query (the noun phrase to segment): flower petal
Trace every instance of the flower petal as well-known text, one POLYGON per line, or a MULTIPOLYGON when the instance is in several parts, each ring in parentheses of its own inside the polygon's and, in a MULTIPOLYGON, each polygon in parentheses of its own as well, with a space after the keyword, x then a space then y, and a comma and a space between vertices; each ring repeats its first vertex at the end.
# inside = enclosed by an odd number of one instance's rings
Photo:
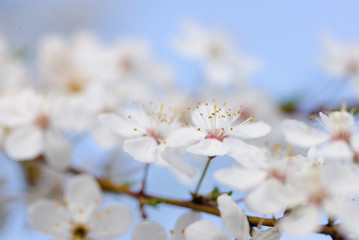
POLYGON ((251 240, 280 240, 282 234, 277 228, 273 227, 268 229, 259 231, 260 230, 254 231, 253 230, 253 234, 251 240))
POLYGON ((143 239, 150 240, 168 240, 165 229, 159 224, 155 222, 149 221, 144 221, 139 223, 138 223, 133 231, 131 238, 133 240, 145 240, 143 239))
POLYGON ((218 226, 211 222, 206 220, 202 220, 194 223, 187 227, 185 231, 186 240, 230 240, 230 239, 218 226))
POLYGON ((329 140, 330 136, 314 128, 308 126, 300 121, 286 119, 282 124, 282 130, 285 136, 287 142, 296 146, 302 147, 303 148, 307 148, 321 144, 329 140))
POLYGON ((157 161, 158 147, 157 143, 152 137, 144 136, 145 137, 140 137, 133 139, 126 140, 124 143, 124 151, 128 153, 136 160, 145 163, 151 163, 157 161))
POLYGON ((131 122, 124 120, 123 118, 116 114, 112 113, 106 113, 104 114, 100 114, 98 117, 99 121, 116 133, 124 137, 128 137, 139 136, 142 134, 138 131, 133 131, 136 127, 136 125, 131 123, 131 122))
POLYGON ((250 145, 245 143, 239 139, 233 138, 234 137, 229 137, 225 139, 224 139, 223 143, 230 149, 229 155, 234 158, 237 162, 246 167, 251 168, 258 168, 258 166, 264 167, 263 166, 267 158, 263 150, 255 146, 250 145))
POLYGON ((45 233, 55 234, 56 235, 65 234, 69 231, 70 227, 70 222, 71 218, 66 208, 58 202, 47 200, 40 200, 35 202, 29 206, 29 224, 34 228, 45 233))
POLYGON ((201 218, 201 214, 198 212, 190 211, 192 212, 188 212, 180 216, 177 221, 174 229, 174 233, 171 238, 173 240, 186 240, 185 236, 184 231, 188 226, 195 222, 200 220, 201 218))
POLYGON ((214 176, 217 181, 221 183, 239 190, 244 191, 250 190, 254 188, 263 182, 267 176, 267 172, 259 170, 244 169, 236 166, 232 166, 232 167, 224 169, 217 170, 214 174, 214 176))
POLYGON ((253 122, 255 123, 249 122, 251 123, 248 123, 236 126, 231 133, 231 135, 236 136, 242 138, 256 138, 264 136, 268 134, 271 130, 271 126, 266 123, 262 122, 253 122))
POLYGON ((224 144, 223 143, 215 139, 203 139, 198 143, 187 148, 187 151, 194 154, 209 156, 221 156, 226 154, 229 152, 229 148, 224 144))
POLYGON ((217 199, 221 217, 223 225, 234 238, 238 240, 245 240, 248 238, 249 234, 249 224, 247 218, 244 213, 236 204, 232 199, 231 197, 226 194, 223 194, 217 199))
POLYGON ((61 132, 47 131, 45 134, 44 153, 48 164, 56 170, 62 171, 68 168, 71 164, 72 146, 71 142, 67 139, 65 137, 61 132))
POLYGON ((79 175, 75 177, 70 181, 66 187, 64 195, 64 199, 71 214, 74 219, 79 222, 83 222, 87 221, 97 206, 101 197, 101 193, 100 188, 96 181, 91 176, 83 174, 84 175, 79 175))
POLYGON ((323 157, 328 160, 344 160, 351 161, 353 158, 353 153, 352 151, 346 142, 342 141, 334 141, 330 143, 321 148, 317 151, 317 155, 323 157))
POLYGON ((191 127, 186 127, 188 128, 180 128, 173 131, 166 141, 166 146, 169 147, 179 147, 188 146, 199 142, 200 140, 205 138, 206 134, 200 131, 198 131, 191 127))
POLYGON ((245 204, 248 210, 258 214, 265 215, 270 215, 275 214, 282 211, 287 207, 285 201, 286 199, 283 193, 283 187, 281 183, 275 180, 271 179, 260 185, 254 190, 247 194, 245 198, 245 204))
POLYGON ((4 147, 7 154, 12 158, 18 160, 28 160, 33 159, 39 155, 43 150, 43 135, 42 131, 38 128, 31 125, 23 127, 16 129, 9 134, 4 143, 4 147))
POLYGON ((193 177, 196 175, 196 171, 192 166, 188 164, 178 157, 176 153, 168 149, 164 150, 166 151, 161 152, 160 157, 172 167, 189 177, 193 177))
POLYGON ((284 231, 294 235, 303 235, 309 233, 313 233, 320 229, 319 222, 319 211, 317 207, 313 206, 306 206, 304 207, 293 214, 281 220, 279 224, 280 228, 284 231))
POLYGON ((106 238, 115 238, 126 232, 130 227, 132 223, 133 219, 132 213, 128 207, 119 205, 111 206, 95 210, 92 215, 90 219, 89 224, 91 230, 96 236, 106 238))

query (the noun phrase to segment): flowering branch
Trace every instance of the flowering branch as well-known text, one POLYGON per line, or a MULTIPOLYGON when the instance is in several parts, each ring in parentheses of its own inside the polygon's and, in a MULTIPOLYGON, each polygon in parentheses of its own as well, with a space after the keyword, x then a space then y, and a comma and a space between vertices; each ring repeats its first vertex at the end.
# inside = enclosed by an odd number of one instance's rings
MULTIPOLYGON (((99 184, 103 190, 119 194, 123 194, 137 199, 143 205, 151 205, 155 204, 164 203, 170 205, 182 207, 190 209, 197 211, 206 213, 217 216, 220 216, 220 212, 215 206, 204 203, 199 203, 192 200, 180 200, 167 198, 146 194, 142 190, 138 191, 134 191, 130 189, 125 185, 120 185, 114 184, 111 180, 107 179, 100 178, 96 178, 99 184)), ((276 219, 269 218, 265 218, 250 216, 246 216, 251 226, 262 226, 275 227, 280 218, 276 219)), ((341 235, 336 225, 329 224, 322 226, 318 233, 327 235, 331 236, 333 240, 345 240, 345 237, 341 235)), ((70 169, 70 172, 77 174, 81 172, 75 169, 70 169)))

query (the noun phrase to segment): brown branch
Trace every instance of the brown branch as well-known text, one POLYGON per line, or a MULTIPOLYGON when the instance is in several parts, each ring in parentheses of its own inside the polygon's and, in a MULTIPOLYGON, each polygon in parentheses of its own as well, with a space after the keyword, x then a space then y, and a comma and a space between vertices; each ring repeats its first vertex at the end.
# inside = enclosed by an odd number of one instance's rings
MULTIPOLYGON (((188 200, 180 200, 167 198, 146 194, 142 190, 134 191, 128 188, 128 186, 114 184, 111 180, 100 178, 96 178, 98 183, 104 191, 114 192, 114 193, 127 195, 132 197, 136 199, 143 205, 152 205, 162 203, 186 208, 218 216, 220 216, 219 210, 214 206, 204 203, 194 201, 194 199, 188 200)), ((338 229, 338 225, 333 225, 331 221, 327 225, 322 226, 318 233, 327 235, 331 236, 333 240, 344 240, 347 238, 342 235, 338 229)), ((249 222, 251 226, 256 226, 258 225, 271 227, 275 227, 277 223, 281 218, 276 219, 268 218, 264 218, 251 216, 247 216, 249 222)), ((81 171, 74 169, 70 169, 69 172, 76 174, 82 173, 81 171)))

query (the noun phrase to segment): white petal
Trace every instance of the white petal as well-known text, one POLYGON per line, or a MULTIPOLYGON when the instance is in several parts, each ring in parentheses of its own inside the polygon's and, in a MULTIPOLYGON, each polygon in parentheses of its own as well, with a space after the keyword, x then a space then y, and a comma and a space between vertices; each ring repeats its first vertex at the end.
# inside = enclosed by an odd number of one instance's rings
POLYGON ((247 123, 242 125, 236 126, 230 134, 241 138, 256 138, 264 136, 268 134, 271 130, 271 126, 266 123, 262 122, 255 122, 253 123, 247 123))
POLYGON ((206 220, 203 220, 196 222, 187 227, 185 231, 186 240, 230 240, 230 239, 218 226, 211 222, 206 220))
POLYGON ((313 206, 306 206, 304 207, 293 214, 283 219, 279 224, 281 229, 284 231, 294 235, 304 235, 304 234, 316 232, 320 228, 319 223, 319 211, 317 207, 313 206))
POLYGON ((203 139, 198 143, 187 148, 187 151, 191 153, 196 154, 208 156, 219 156, 227 154, 229 152, 229 148, 222 142, 219 141, 215 139, 203 139))
POLYGON ((355 205, 347 203, 343 209, 341 209, 340 218, 342 221, 340 225, 340 228, 343 228, 347 234, 348 233, 355 234, 358 238, 359 234, 358 222, 359 206, 357 205, 355 205))
POLYGON ((317 151, 317 155, 329 160, 344 160, 351 161, 353 157, 353 153, 352 151, 346 142, 342 141, 334 141, 321 148, 317 151))
POLYGON ((92 215, 90 219, 89 224, 91 230, 95 235, 99 237, 110 238, 115 238, 126 232, 130 227, 132 223, 133 219, 132 213, 128 207, 119 205, 111 206, 95 210, 92 215))
POLYGON ((236 204, 232 199, 231 197, 226 194, 223 194, 217 199, 221 217, 224 226, 233 237, 238 240, 245 240, 248 238, 249 234, 249 224, 247 218, 243 212, 236 204))
POLYGON ((287 142, 296 146, 307 148, 321 144, 329 140, 330 136, 314 128, 310 127, 303 123, 295 120, 285 120, 282 124, 282 130, 285 136, 287 142))
POLYGON ((66 187, 64 195, 64 198, 67 204, 67 206, 72 216, 76 221, 83 222, 87 221, 97 206, 101 197, 101 193, 100 188, 97 182, 91 176, 83 174, 85 175, 80 175, 73 177, 66 187))
POLYGON ((42 131, 38 128, 33 126, 27 126, 25 127, 17 128, 9 134, 4 143, 4 147, 7 154, 11 157, 17 160, 28 160, 33 159, 39 155, 43 150, 43 135, 42 131))
POLYGON ((159 224, 151 221, 144 221, 139 223, 138 223, 133 231, 131 238, 133 240, 145 240, 143 239, 150 240, 168 240, 165 229, 159 224))
POLYGON ((128 153, 136 160, 145 163, 151 163, 157 161, 158 147, 157 143, 152 137, 144 136, 145 137, 140 137, 133 139, 126 140, 124 143, 124 151, 128 153))
POLYGON ((193 128, 189 127, 187 128, 181 128, 174 130, 166 141, 166 146, 169 147, 179 147, 188 146, 199 142, 200 140, 205 138, 206 134, 193 128))
POLYGON ((102 147, 106 149, 110 150, 114 148, 118 145, 119 141, 119 136, 112 131, 108 128, 107 127, 102 125, 97 125, 99 126, 96 126, 92 129, 91 134, 95 141, 102 147))
POLYGON ((176 153, 168 149, 164 150, 166 151, 161 152, 160 157, 171 166, 180 172, 188 176, 189 177, 194 177, 196 174, 196 170, 191 166, 178 157, 176 153))
POLYGON ((184 231, 188 226, 195 222, 200 220, 201 219, 201 215, 199 212, 195 212, 191 211, 192 212, 188 212, 180 216, 177 221, 174 229, 174 233, 171 238, 173 240, 186 240, 185 236, 184 231))
POLYGON ((270 179, 260 185, 254 190, 247 194, 245 198, 245 204, 248 210, 258 214, 265 215, 270 215, 275 214, 282 211, 287 207, 285 201, 286 199, 283 193, 282 185, 278 181, 270 179))
POLYGON ((55 234, 59 235, 64 234, 69 231, 70 227, 70 221, 71 219, 67 209, 58 202, 47 200, 39 200, 29 206, 29 224, 34 228, 45 233, 55 234))
POLYGON ((142 134, 138 132, 140 131, 133 131, 136 127, 136 125, 130 122, 125 120, 121 117, 116 114, 112 113, 108 113, 104 114, 100 114, 98 117, 99 121, 116 133, 124 137, 128 137, 139 136, 142 134))
POLYGON ((219 182, 228 186, 244 191, 250 190, 254 188, 263 182, 267 176, 267 174, 265 171, 257 170, 244 169, 236 166, 232 166, 232 167, 224 169, 221 169, 215 172, 214 175, 215 179, 219 182))
POLYGON ((274 227, 269 229, 260 231, 254 231, 254 232, 252 236, 251 240, 280 240, 282 234, 279 230, 274 227))
POLYGON ((359 133, 357 133, 353 135, 350 141, 350 143, 352 147, 355 151, 359 152, 359 133))
POLYGON ((227 146, 228 146, 230 150, 229 155, 242 165, 249 168, 258 168, 258 166, 262 166, 266 164, 264 163, 267 159, 266 155, 265 155, 264 151, 259 148, 258 147, 247 144, 240 140, 232 137, 227 137, 229 138, 224 139, 223 143, 227 146))
POLYGON ((72 145, 70 141, 67 139, 65 137, 61 132, 47 131, 45 134, 45 136, 44 153, 46 157, 46 159, 49 165, 55 169, 61 171, 67 169, 71 164, 72 149, 72 145))

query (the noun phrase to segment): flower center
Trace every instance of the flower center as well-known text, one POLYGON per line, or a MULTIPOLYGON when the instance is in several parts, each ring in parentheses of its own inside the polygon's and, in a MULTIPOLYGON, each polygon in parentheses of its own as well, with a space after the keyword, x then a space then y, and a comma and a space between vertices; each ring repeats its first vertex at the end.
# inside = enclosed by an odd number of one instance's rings
POLYGON ((40 116, 39 114, 35 120, 35 124, 42 129, 47 129, 50 125, 50 120, 48 116, 44 114, 40 114, 40 116))
POLYGON ((130 57, 125 57, 121 59, 120 59, 118 64, 119 64, 120 69, 124 70, 126 72, 130 72, 134 69, 134 65, 130 57))
POLYGON ((286 181, 286 175, 282 173, 277 169, 270 169, 268 172, 268 177, 271 178, 275 179, 283 183, 287 182, 286 181))
POLYGON ((333 112, 329 114, 329 117, 330 121, 328 127, 329 130, 331 135, 331 139, 334 141, 337 140, 341 140, 346 142, 350 142, 350 138, 351 138, 355 123, 354 124, 354 119, 352 115, 347 112, 343 112, 337 111, 338 112, 333 112))
POLYGON ((147 133, 147 135, 151 137, 155 140, 156 140, 157 144, 160 144, 164 139, 164 138, 161 134, 156 131, 148 129, 146 133, 147 133))
POLYGON ((358 74, 359 70, 359 67, 356 61, 354 60, 350 60, 346 66, 346 68, 347 74, 351 77, 352 77, 358 74))
POLYGON ((329 195, 328 194, 324 189, 313 192, 309 197, 308 202, 314 205, 321 206, 325 200, 326 200, 329 195))
POLYGON ((66 91, 70 94, 76 94, 80 93, 84 91, 85 87, 84 83, 78 78, 76 77, 70 77, 70 78, 66 85, 66 91))
POLYGON ((78 225, 72 230, 72 234, 74 238, 74 239, 78 240, 82 240, 86 239, 87 236, 89 232, 86 225, 78 225))
POLYGON ((226 132, 224 130, 220 131, 221 130, 216 130, 213 132, 208 132, 206 138, 209 139, 217 139, 219 141, 223 142, 224 139, 227 138, 226 132))

